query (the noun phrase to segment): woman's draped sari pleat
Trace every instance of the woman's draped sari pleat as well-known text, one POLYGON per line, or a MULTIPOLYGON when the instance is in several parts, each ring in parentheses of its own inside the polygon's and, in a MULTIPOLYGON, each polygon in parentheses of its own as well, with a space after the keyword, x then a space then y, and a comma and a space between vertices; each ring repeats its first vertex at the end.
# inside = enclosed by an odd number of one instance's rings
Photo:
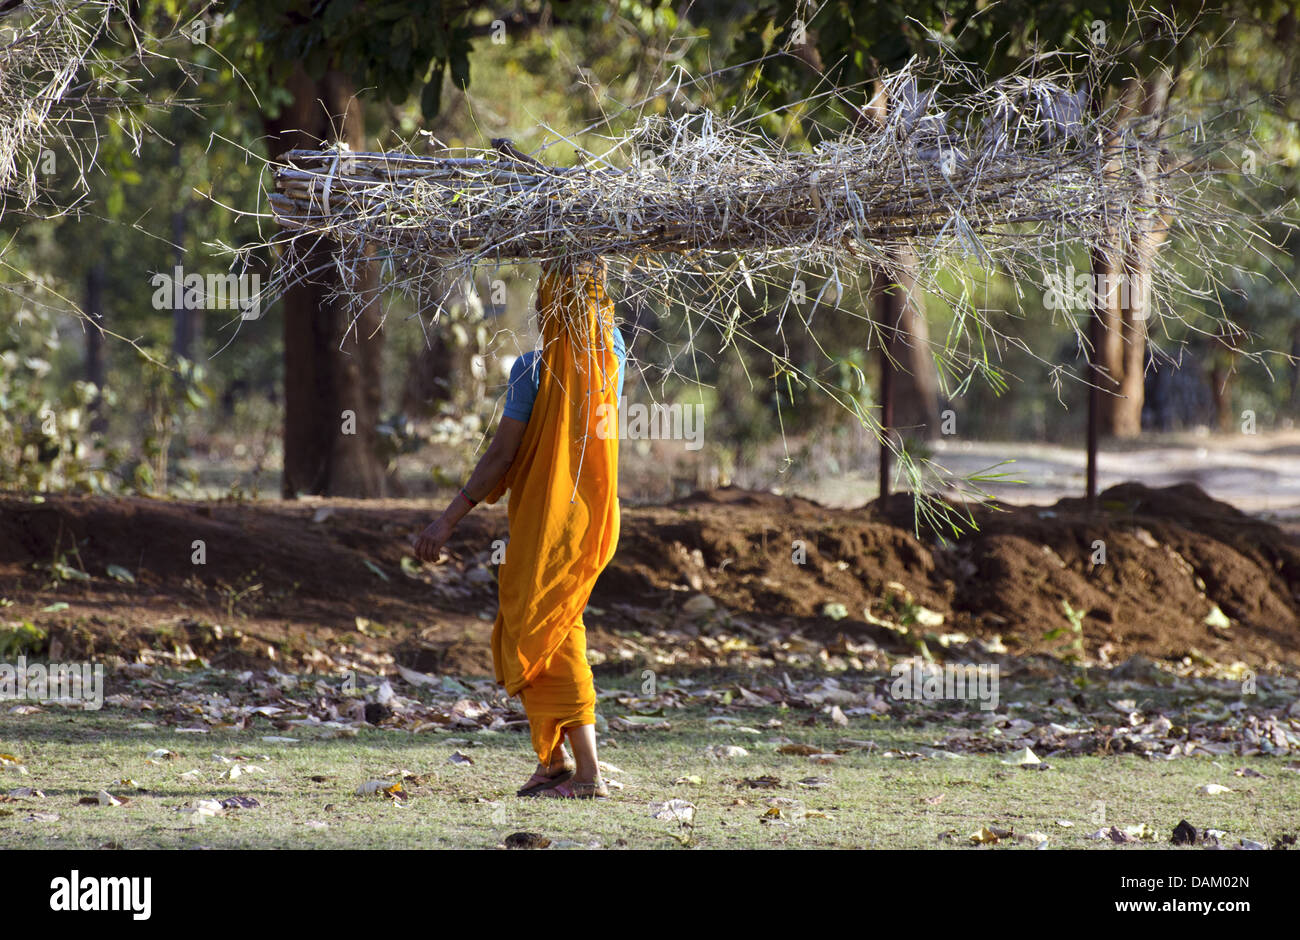
POLYGON ((491 637, 496 675, 510 695, 521 695, 540 762, 548 763, 565 727, 595 722, 595 696, 582 617, 596 579, 612 557, 619 536, 617 403, 617 359, 613 342, 613 306, 605 292, 603 262, 551 264, 544 269, 538 293, 539 327, 543 343, 537 396, 518 451, 508 473, 486 501, 495 502, 509 489, 509 543, 498 573, 500 606, 491 637))

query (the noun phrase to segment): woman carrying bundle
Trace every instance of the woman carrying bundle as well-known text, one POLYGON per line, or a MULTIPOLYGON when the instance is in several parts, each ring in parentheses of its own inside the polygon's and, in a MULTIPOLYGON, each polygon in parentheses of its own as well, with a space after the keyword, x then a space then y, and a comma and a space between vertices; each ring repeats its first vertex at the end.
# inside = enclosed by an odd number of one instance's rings
POLYGON ((481 499, 493 504, 508 490, 509 545, 499 571, 499 608, 491 638, 495 672, 508 694, 521 696, 539 766, 517 795, 588 799, 608 796, 598 770, 595 725, 595 689, 587 657, 583 613, 597 577, 613 555, 619 534, 619 504, 617 494, 618 443, 615 419, 620 398, 626 353, 606 291, 603 261, 548 263, 543 269, 537 302, 542 349, 522 356, 512 368, 504 415, 489 446, 465 486, 414 544, 417 559, 434 562, 458 521, 481 499), (574 752, 571 759, 562 743, 566 734, 574 752))

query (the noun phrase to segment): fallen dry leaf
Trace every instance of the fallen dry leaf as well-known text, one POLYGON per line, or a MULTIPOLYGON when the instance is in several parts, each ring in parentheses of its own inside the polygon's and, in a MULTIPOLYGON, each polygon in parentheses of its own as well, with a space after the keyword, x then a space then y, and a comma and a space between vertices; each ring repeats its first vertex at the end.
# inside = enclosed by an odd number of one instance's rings
POLYGON ((695 805, 685 800, 675 798, 667 801, 650 803, 649 814, 653 819, 668 821, 676 821, 686 824, 692 824, 696 810, 695 805))
POLYGON ((1126 834, 1139 841, 1153 841, 1157 839, 1157 834, 1156 830, 1144 823, 1139 824, 1127 826, 1124 830, 1126 834))
POLYGON ((808 744, 790 743, 782 745, 777 748, 777 752, 783 754, 802 756, 809 756, 821 753, 821 749, 808 744))
POLYGON ((123 799, 119 799, 104 790, 100 790, 95 796, 89 796, 83 797, 78 801, 80 805, 117 806, 123 805, 127 801, 123 799))
POLYGON ((1104 841, 1108 840, 1117 844, 1123 844, 1137 841, 1137 839, 1133 836, 1115 826, 1111 826, 1089 834, 1086 838, 1096 841, 1104 841))
POLYGON ((1002 759, 1000 762, 1005 765, 1020 766, 1031 766, 1041 764, 1040 760, 1033 752, 1030 748, 1026 747, 1012 754, 1006 759, 1002 759))
POLYGON ((528 832, 517 832, 509 835, 503 840, 504 847, 508 849, 545 849, 551 845, 551 840, 541 834, 528 832))
POLYGON ((355 792, 359 796, 381 795, 400 800, 407 796, 400 780, 394 784, 387 780, 371 779, 358 786, 355 792))
POLYGON ((811 776, 799 779, 797 782, 799 786, 812 789, 816 789, 828 787, 832 782, 830 778, 817 776, 811 776))
POLYGON ((261 806, 260 802, 256 798, 245 796, 235 796, 220 800, 220 806, 224 809, 240 809, 257 808, 261 806))
POLYGON ((1185 820, 1181 820, 1174 829, 1171 836, 1171 843, 1177 845, 1190 845, 1195 843, 1198 837, 1197 830, 1189 823, 1185 820))

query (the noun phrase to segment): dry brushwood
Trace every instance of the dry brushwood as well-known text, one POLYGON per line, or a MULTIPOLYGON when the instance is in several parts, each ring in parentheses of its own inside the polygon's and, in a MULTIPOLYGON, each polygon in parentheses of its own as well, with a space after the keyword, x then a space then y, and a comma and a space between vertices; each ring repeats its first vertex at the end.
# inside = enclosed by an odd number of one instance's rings
POLYGON ((276 172, 272 211, 289 238, 322 235, 351 248, 367 245, 400 258, 434 259, 449 267, 513 260, 545 260, 578 254, 827 252, 847 260, 880 258, 888 248, 952 238, 974 252, 989 251, 988 240, 1088 238, 1140 214, 1173 209, 1169 179, 1146 180, 1140 170, 1163 143, 1133 124, 1120 137, 1104 132, 1060 81, 1018 79, 995 84, 939 111, 933 93, 918 97, 911 75, 894 78, 896 105, 880 123, 868 122, 807 152, 787 150, 738 122, 729 123, 708 112, 645 120, 611 149, 641 155, 625 167, 599 157, 580 167, 551 167, 520 154, 504 140, 489 149, 425 157, 406 153, 354 153, 344 149, 290 152, 276 172))
POLYGON ((0 11, 0 196, 17 201, 14 208, 25 211, 38 199, 38 175, 40 151, 53 141, 71 137, 72 126, 83 118, 68 103, 86 91, 75 84, 89 61, 95 57, 94 47, 114 11, 121 7, 120 0, 48 0, 12 5, 0 11))
MULTIPOLYGON (((1038 280, 1072 251, 1103 243, 1122 251, 1133 233, 1156 224, 1185 239, 1181 251, 1208 261, 1229 222, 1205 158, 1222 144, 1193 118, 1178 122, 1089 111, 1077 77, 1064 73, 984 81, 964 68, 942 67, 922 94, 920 69, 907 68, 885 79, 877 93, 881 107, 869 107, 850 128, 803 151, 784 147, 760 130, 761 116, 719 115, 702 108, 639 118, 598 156, 577 146, 580 163, 571 167, 546 166, 499 139, 490 147, 422 156, 409 152, 359 153, 344 147, 292 151, 274 169, 275 188, 269 197, 279 264, 261 299, 269 305, 293 283, 317 279, 356 310, 373 301, 373 292, 357 275, 364 264, 379 263, 384 288, 416 298, 421 309, 437 309, 450 284, 484 266, 595 255, 606 257, 625 305, 694 310, 729 341, 745 339, 739 315, 747 297, 790 295, 793 284, 821 281, 820 291, 798 314, 808 324, 818 309, 837 308, 848 284, 872 273, 896 271, 899 257, 911 258, 920 291, 944 292, 938 274, 947 267, 1038 280)), ((1172 265, 1156 259, 1153 309, 1167 295, 1189 291, 1172 265)), ((782 322, 791 305, 778 299, 782 322)))
MULTIPOLYGON (((772 357, 771 382, 817 387, 834 397, 893 449, 873 410, 749 328, 770 316, 780 337, 788 322, 811 332, 826 312, 867 320, 877 343, 882 329, 862 308, 872 284, 906 272, 915 292, 941 296, 954 310, 949 335, 931 349, 941 372, 959 386, 990 366, 990 348, 1013 344, 978 303, 979 281, 996 274, 1038 293, 1096 245, 1123 254, 1132 240, 1157 228, 1169 236, 1149 271, 1152 316, 1182 316, 1169 301, 1178 296, 1198 302, 1214 296, 1231 272, 1219 259, 1221 243, 1263 240, 1260 219, 1243 219, 1220 190, 1212 157, 1226 145, 1213 122, 1223 115, 1147 115, 1090 109, 1083 79, 1065 72, 1021 74, 989 82, 965 67, 942 61, 930 75, 915 63, 881 81, 867 109, 851 106, 847 89, 830 92, 856 120, 805 149, 788 148, 760 130, 765 114, 670 108, 648 118, 631 111, 605 120, 607 145, 599 155, 547 127, 578 152, 577 166, 550 166, 497 139, 490 148, 365 154, 342 147, 292 151, 276 166, 270 200, 278 265, 261 298, 268 305, 295 283, 313 279, 358 312, 376 299, 372 282, 358 276, 365 265, 378 265, 385 292, 404 295, 436 323, 443 299, 482 268, 595 255, 607 258, 610 281, 625 310, 674 314, 678 337, 656 336, 668 348, 658 367, 665 379, 700 356, 699 331, 716 330, 718 354, 740 344, 772 357), (1188 285, 1187 271, 1206 280, 1188 285)), ((1061 316, 1087 348, 1080 316, 1061 316)), ((921 471, 904 459, 903 471, 915 485, 921 471)), ((1041 56, 1025 66, 1031 72, 1047 61, 1041 56)))

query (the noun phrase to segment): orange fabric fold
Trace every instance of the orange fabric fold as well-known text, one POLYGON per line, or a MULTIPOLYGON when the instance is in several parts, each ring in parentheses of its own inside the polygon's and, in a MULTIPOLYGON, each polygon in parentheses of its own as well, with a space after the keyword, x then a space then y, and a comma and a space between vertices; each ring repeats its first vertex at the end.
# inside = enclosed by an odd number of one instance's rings
POLYGON ((617 361, 613 341, 613 305, 605 292, 604 262, 553 263, 544 268, 538 292, 539 331, 543 342, 537 395, 518 451, 509 471, 487 501, 496 502, 508 490, 509 543, 499 573, 499 609, 491 638, 496 676, 510 695, 521 695, 540 761, 547 764, 565 726, 595 723, 595 697, 582 617, 596 579, 612 557, 619 534, 619 505, 617 495, 618 433, 600 433, 617 426, 617 361))

